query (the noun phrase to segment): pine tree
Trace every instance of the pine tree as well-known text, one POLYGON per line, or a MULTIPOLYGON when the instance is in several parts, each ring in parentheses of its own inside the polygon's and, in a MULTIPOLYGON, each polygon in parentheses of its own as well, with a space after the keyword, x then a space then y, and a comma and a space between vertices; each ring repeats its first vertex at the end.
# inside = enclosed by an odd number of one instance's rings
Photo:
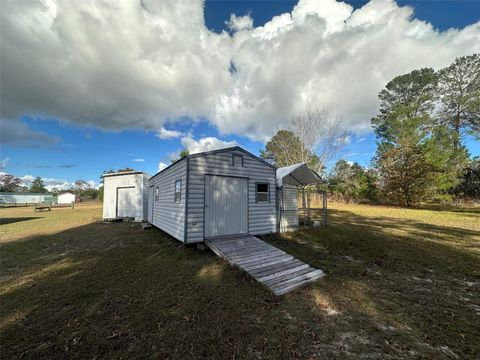
POLYGON ((462 130, 466 130, 478 138, 480 134, 480 54, 472 54, 474 55, 460 57, 456 59, 454 63, 439 72, 439 80, 438 93, 441 107, 437 115, 439 123, 449 126, 454 132, 454 149, 460 149, 461 143, 462 130))
POLYGON ((47 190, 44 185, 44 183, 41 177, 36 177, 32 182, 30 189, 31 192, 34 193, 46 193, 47 191, 47 190))
POLYGON ((435 124, 430 115, 433 109, 437 86, 437 78, 433 69, 421 69, 395 78, 387 84, 386 88, 380 92, 381 107, 380 114, 371 121, 378 141, 377 152, 374 161, 381 178, 384 193, 387 200, 407 206, 412 206, 423 200, 445 194, 447 190, 458 183, 467 155, 464 148, 455 149, 453 140, 455 135, 453 131, 447 126, 435 124))

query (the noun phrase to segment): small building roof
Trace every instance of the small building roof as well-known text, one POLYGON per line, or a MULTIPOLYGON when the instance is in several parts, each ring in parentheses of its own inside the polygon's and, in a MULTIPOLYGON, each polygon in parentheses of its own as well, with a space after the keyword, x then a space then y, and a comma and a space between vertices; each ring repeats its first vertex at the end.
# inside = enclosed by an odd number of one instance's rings
POLYGON ((285 184, 303 186, 321 183, 323 182, 322 178, 318 174, 305 163, 296 164, 284 167, 278 168, 276 174, 277 182, 277 186, 280 187, 285 184))
POLYGON ((102 174, 102 177, 118 176, 127 175, 144 174, 150 177, 150 174, 140 171, 124 171, 120 172, 106 173, 102 174))

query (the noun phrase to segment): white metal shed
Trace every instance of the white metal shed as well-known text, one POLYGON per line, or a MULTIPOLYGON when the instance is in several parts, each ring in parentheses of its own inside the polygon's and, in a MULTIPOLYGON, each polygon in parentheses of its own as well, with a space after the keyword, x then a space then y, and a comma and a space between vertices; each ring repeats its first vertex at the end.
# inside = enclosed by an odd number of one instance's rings
POLYGON ((60 194, 59 193, 57 200, 58 204, 70 204, 75 202, 77 197, 74 193, 70 192, 65 192, 60 194))
POLYGON ((275 167, 258 157, 239 147, 232 147, 213 151, 189 155, 183 158, 151 177, 149 182, 148 217, 149 222, 184 243, 195 243, 202 242, 206 239, 229 235, 244 234, 258 235, 276 232, 276 196, 275 167))
POLYGON ((142 221, 147 219, 148 205, 148 183, 150 176, 148 173, 131 171, 133 172, 122 172, 103 174, 104 186, 103 213, 104 220, 127 218, 134 218, 135 221, 142 221))

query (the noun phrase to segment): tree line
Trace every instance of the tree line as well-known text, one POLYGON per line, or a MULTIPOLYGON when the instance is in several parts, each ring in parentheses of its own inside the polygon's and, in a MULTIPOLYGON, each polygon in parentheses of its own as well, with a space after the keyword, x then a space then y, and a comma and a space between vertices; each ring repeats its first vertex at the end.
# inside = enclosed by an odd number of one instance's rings
POLYGON ((478 140, 480 136, 480 54, 458 57, 451 65, 438 71, 427 67, 393 78, 379 94, 380 106, 379 114, 370 121, 377 140, 377 149, 369 167, 365 167, 339 159, 329 172, 325 165, 338 155, 348 134, 338 121, 332 120, 327 111, 307 110, 304 115, 296 116, 286 128, 278 130, 261 152, 261 157, 279 167, 304 162, 323 175, 327 182, 325 186, 334 198, 349 201, 368 201, 374 203, 396 204, 410 207, 425 202, 449 201, 455 198, 468 198, 480 201, 480 158, 471 158, 464 143, 467 134, 478 140))
POLYGON ((79 196, 81 200, 92 200, 97 199, 101 201, 103 200, 103 175, 106 174, 118 172, 125 172, 136 171, 133 169, 128 167, 117 170, 105 170, 100 176, 100 186, 97 188, 93 186, 88 182, 80 179, 74 182, 70 188, 66 189, 60 189, 57 187, 53 187, 49 189, 45 186, 44 180, 40 177, 34 178, 30 186, 22 185, 22 180, 14 175, 8 174, 0 174, 0 192, 19 192, 42 193, 49 193, 56 197, 61 193, 67 191, 71 192, 79 196))
POLYGON ((45 186, 44 180, 40 177, 34 178, 30 186, 22 185, 22 181, 21 179, 10 174, 2 174, 0 177, 0 192, 14 192, 37 193, 48 193, 57 196, 61 193, 67 191, 71 192, 79 196, 81 200, 89 200, 101 198, 101 189, 98 189, 92 186, 85 180, 78 180, 68 189, 60 189, 57 187, 53 187, 49 189, 45 186))

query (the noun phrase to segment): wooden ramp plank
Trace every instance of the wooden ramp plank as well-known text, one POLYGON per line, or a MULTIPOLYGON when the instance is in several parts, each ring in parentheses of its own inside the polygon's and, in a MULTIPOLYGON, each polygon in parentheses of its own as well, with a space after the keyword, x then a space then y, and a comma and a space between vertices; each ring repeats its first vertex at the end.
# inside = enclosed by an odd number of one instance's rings
POLYGON ((259 281, 264 282, 271 280, 277 279, 285 275, 293 276, 290 274, 297 272, 297 271, 310 268, 311 267, 307 264, 302 264, 291 268, 283 269, 281 271, 275 272, 275 273, 260 277, 256 277, 259 281))
POLYGON ((279 271, 286 270, 290 268, 298 266, 304 263, 297 259, 294 259, 288 262, 275 265, 271 265, 259 269, 249 271, 253 276, 260 277, 270 275, 279 271))
POLYGON ((295 283, 287 285, 283 287, 278 287, 272 290, 277 296, 282 295, 291 291, 305 284, 316 280, 324 276, 324 275, 323 271, 322 274, 320 274, 310 277, 306 277, 302 280, 298 281, 295 283))
POLYGON ((316 280, 324 276, 323 270, 316 269, 290 255, 284 251, 273 246, 253 236, 247 235, 238 235, 230 237, 227 236, 205 240, 205 244, 218 256, 223 258, 228 261, 231 265, 236 266, 245 271, 267 287, 277 295, 282 295, 291 291, 305 284, 316 280))

